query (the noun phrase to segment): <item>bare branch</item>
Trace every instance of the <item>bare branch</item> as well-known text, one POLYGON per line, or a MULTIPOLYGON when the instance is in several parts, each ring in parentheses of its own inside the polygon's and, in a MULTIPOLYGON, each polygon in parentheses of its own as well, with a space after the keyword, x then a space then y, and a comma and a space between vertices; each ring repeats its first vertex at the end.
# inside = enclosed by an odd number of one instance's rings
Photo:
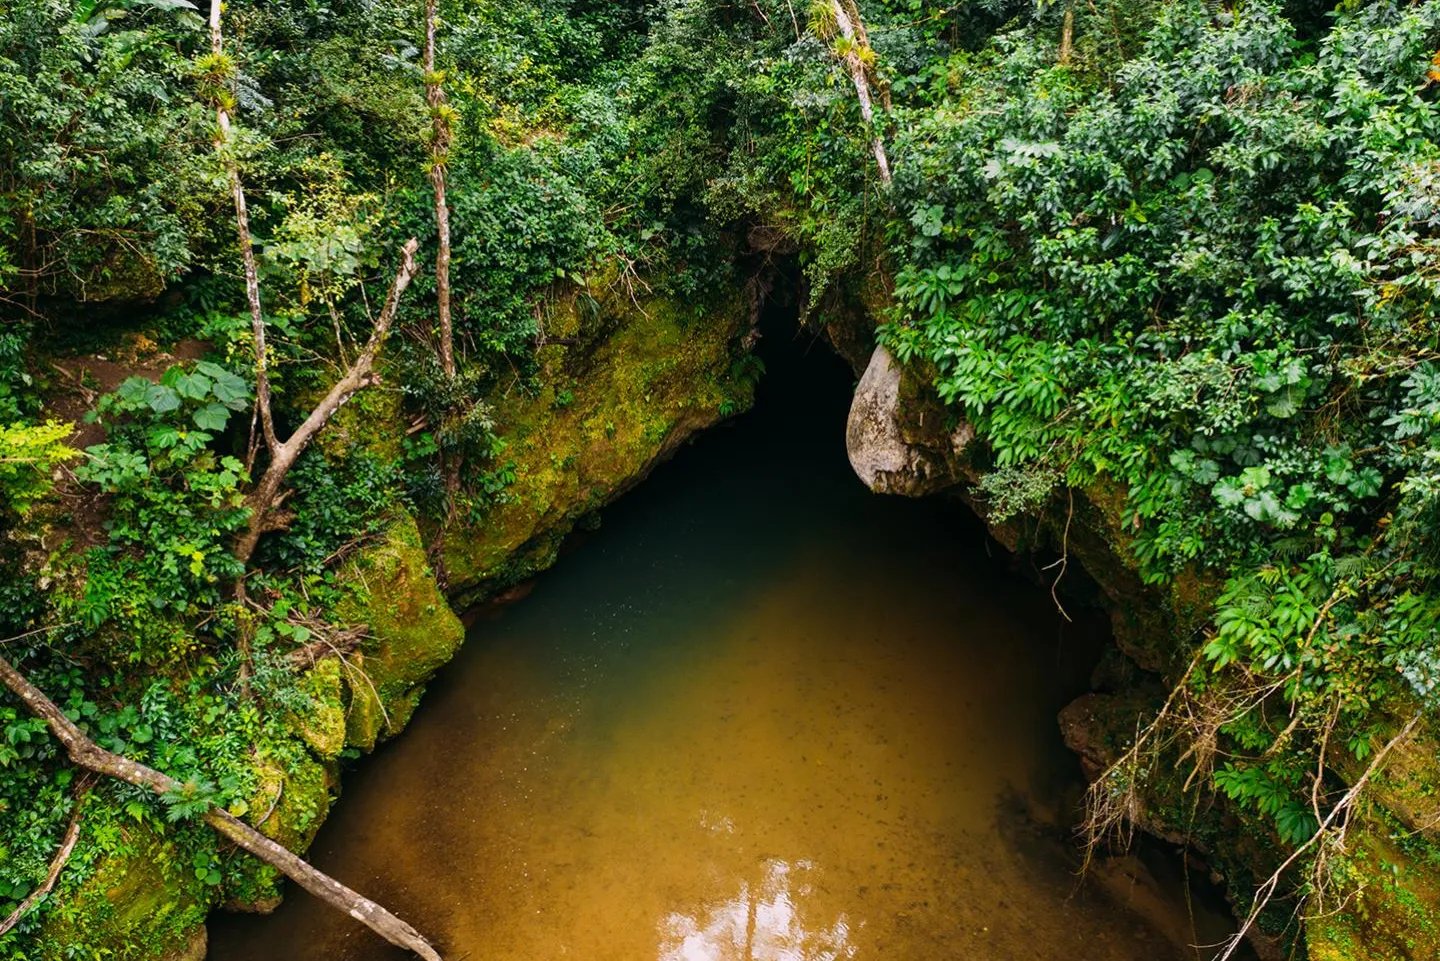
MULTIPOLYGON (((215 150, 225 167, 235 209, 238 244, 241 252, 256 355, 256 404, 259 420, 267 447, 273 452, 279 446, 272 417, 265 325, 259 291, 258 271, 248 220, 248 209, 238 162, 231 145, 231 123, 225 96, 218 95, 215 102, 217 130, 214 142, 215 150)), ((211 0, 209 23, 212 53, 217 59, 223 56, 222 0, 211 0)))
POLYGON ((375 360, 389 335, 401 297, 418 272, 415 256, 419 243, 413 237, 401 248, 401 262, 368 342, 355 360, 291 436, 273 449, 270 461, 256 488, 247 499, 251 512, 250 525, 237 543, 234 555, 243 563, 248 563, 262 534, 266 531, 282 485, 289 471, 312 440, 342 406, 359 390, 379 381, 373 370, 375 360))
MULTIPOLYGON (((414 928, 385 909, 327 875, 243 821, 218 808, 211 808, 202 817, 215 831, 287 876, 312 894, 363 923, 392 944, 411 951, 427 961, 441 961, 439 953, 414 928)), ((52 734, 62 743, 72 761, 85 770, 112 777, 162 795, 183 789, 183 785, 170 776, 99 746, 5 659, 0 657, 0 680, 33 714, 45 721, 52 734)))
POLYGON ((0 937, 8 932, 45 897, 52 891, 72 853, 80 834, 81 818, 80 802, 88 788, 88 782, 82 782, 76 793, 75 807, 62 840, 61 847, 52 861, 44 882, 18 905, 14 911, 0 924, 0 937))
POLYGON ((1421 715, 1415 714, 1374 756, 1365 770, 1330 811, 1309 839, 1294 850, 1257 889, 1255 899, 1251 909, 1238 931, 1227 940, 1225 949, 1215 961, 1228 961, 1274 895, 1286 871, 1314 846, 1327 838, 1327 833, 1343 815, 1341 836, 1353 808, 1371 778, 1379 769, 1386 756, 1411 734, 1421 719, 1421 715))

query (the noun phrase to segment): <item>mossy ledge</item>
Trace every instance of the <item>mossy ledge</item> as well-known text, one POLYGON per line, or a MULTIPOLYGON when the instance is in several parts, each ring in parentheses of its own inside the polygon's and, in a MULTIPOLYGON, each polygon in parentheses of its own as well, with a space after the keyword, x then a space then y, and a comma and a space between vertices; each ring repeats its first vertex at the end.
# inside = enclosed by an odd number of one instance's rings
MULTIPOLYGON (((340 758, 366 752, 403 729, 418 705, 426 683, 459 649, 466 631, 457 613, 553 564, 561 543, 577 522, 633 486, 697 432, 751 406, 754 370, 744 365, 756 311, 745 289, 708 303, 688 304, 656 296, 624 297, 617 292, 596 297, 580 292, 550 306, 549 344, 539 350, 544 388, 529 394, 519 383, 500 387, 490 399, 515 479, 482 517, 457 519, 444 534, 450 594, 442 590, 426 550, 437 534, 402 512, 345 563, 344 578, 353 590, 336 615, 345 622, 368 625, 368 638, 345 662, 322 659, 303 680, 314 707, 291 720, 292 740, 255 751, 256 791, 247 808, 264 833, 301 852, 308 847, 340 793, 340 758)), ((84 831, 106 832, 105 854, 67 875, 25 961, 94 957, 117 961, 200 961, 206 954, 205 917, 213 908, 266 913, 279 905, 284 885, 272 869, 237 857, 220 885, 206 884, 197 865, 215 845, 203 825, 165 833, 127 819, 115 794, 97 790, 87 803, 84 831)), ((397 444, 404 431, 393 396, 378 392, 344 411, 323 443, 397 444)))
POLYGON ((554 312, 549 327, 552 336, 567 341, 539 349, 543 388, 533 394, 518 390, 504 392, 495 400, 496 420, 508 445, 499 459, 513 466, 516 481, 480 520, 453 525, 446 533, 444 558, 454 605, 462 610, 548 567, 577 521, 632 487, 697 432, 751 406, 754 387, 737 345, 751 330, 754 312, 746 291, 739 289, 714 303, 698 307, 667 298, 632 299, 616 291, 599 298, 582 295, 569 299, 554 312))

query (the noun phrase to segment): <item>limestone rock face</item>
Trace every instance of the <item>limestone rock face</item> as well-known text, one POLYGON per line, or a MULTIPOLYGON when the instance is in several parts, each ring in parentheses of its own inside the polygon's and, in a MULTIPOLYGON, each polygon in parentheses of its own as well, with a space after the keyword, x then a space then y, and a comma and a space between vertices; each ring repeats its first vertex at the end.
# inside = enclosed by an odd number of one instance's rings
POLYGON ((846 441, 850 464, 862 481, 874 492, 914 497, 927 495, 959 482, 963 477, 958 458, 974 437, 974 429, 966 422, 947 429, 947 415, 936 402, 911 389, 904 372, 885 347, 877 346, 857 387, 848 416, 846 441))

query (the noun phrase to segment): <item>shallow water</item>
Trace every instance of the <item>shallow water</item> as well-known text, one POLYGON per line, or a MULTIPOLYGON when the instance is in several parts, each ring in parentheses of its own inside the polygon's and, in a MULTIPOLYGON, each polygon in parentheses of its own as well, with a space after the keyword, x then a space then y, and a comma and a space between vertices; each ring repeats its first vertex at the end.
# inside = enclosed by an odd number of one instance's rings
MULTIPOLYGON (((347 776, 345 796, 311 852, 320 867, 388 905, 440 943, 448 959, 630 961, 938 961, 942 959, 1145 961, 1194 957, 1126 909, 1077 884, 1065 827, 1078 787, 1078 766, 1060 742, 1054 714, 1083 688, 1104 634, 1094 618, 1067 626, 1045 592, 1012 578, 988 554, 983 530, 956 505, 871 496, 848 471, 842 441, 850 375, 819 348, 802 364, 778 349, 757 411, 701 439, 619 505, 525 599, 473 628, 468 645, 435 684, 407 732, 347 776)), ((219 961, 355 961, 404 957, 340 914, 295 890, 274 917, 215 920, 210 957, 219 961)))

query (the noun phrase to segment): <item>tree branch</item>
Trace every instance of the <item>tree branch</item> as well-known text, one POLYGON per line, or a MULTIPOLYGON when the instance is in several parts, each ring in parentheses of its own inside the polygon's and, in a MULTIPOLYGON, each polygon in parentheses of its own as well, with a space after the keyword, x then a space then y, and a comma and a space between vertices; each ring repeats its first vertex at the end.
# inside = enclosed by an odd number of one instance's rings
MULTIPOLYGON (((257 265, 248 220, 248 209, 238 161, 231 148, 231 124, 225 96, 218 93, 215 100, 217 131, 214 143, 216 153, 224 165, 235 209, 238 243, 241 252, 256 355, 256 405, 266 445, 273 454, 278 445, 272 414, 265 325, 260 297, 257 265)), ((212 53, 218 61, 223 56, 222 0, 211 0, 209 23, 212 53)))
POLYGON ((440 361, 446 376, 452 379, 456 376, 456 364, 454 356, 450 281, 451 247, 449 214, 446 196, 446 167, 452 133, 447 113, 446 99, 436 69, 436 14, 437 0, 426 0, 424 64, 427 102, 432 116, 432 131, 430 176, 433 187, 438 249, 435 268, 440 336, 440 361))
POLYGON ((235 555, 243 564, 248 562, 267 526, 285 477, 312 440, 342 406, 358 391, 379 381, 373 370, 374 361, 389 335, 401 297, 419 271, 415 256, 419 244, 413 237, 401 248, 401 262, 368 342, 355 360, 291 436, 273 449, 270 461, 256 488, 247 499, 251 512, 249 526, 236 544, 235 555))
MULTIPOLYGON (((439 953, 414 928, 385 909, 317 869, 254 828, 220 808, 211 808, 202 817, 215 831, 273 867, 317 897, 363 923, 392 944, 411 951, 427 961, 441 961, 439 953)), ((103 748, 91 740, 67 715, 5 659, 0 657, 0 680, 34 715, 45 721, 52 734, 62 743, 72 761, 85 770, 112 777, 163 795, 183 788, 180 782, 156 770, 103 748)))
MULTIPOLYGON (((1234 953, 1275 893, 1285 872, 1322 838, 1343 814, 1347 824, 1351 810, 1371 778, 1380 768, 1387 755, 1411 734, 1421 719, 1421 714, 1413 715, 1399 732, 1377 751, 1367 768, 1330 811, 1309 839, 1295 849, 1257 889, 1254 904, 1238 931, 1227 940, 1225 949, 1215 961, 1227 961, 1234 953)), ((1339 832, 1343 840, 1344 827, 1339 832)))
POLYGON ((864 37, 864 28, 858 17, 852 19, 843 0, 831 0, 832 11, 839 31, 849 44, 843 58, 855 86, 863 119, 872 129, 872 151, 875 157, 882 182, 888 186, 892 180, 891 171, 887 153, 879 128, 875 126, 871 90, 865 64, 858 51, 862 49, 869 49, 868 42, 864 37))
MULTIPOLYGON (((427 102, 432 116, 432 132, 430 177, 433 188, 438 251, 435 268, 439 332, 439 353, 442 369, 447 379, 453 382, 457 375, 452 321, 450 276, 451 256, 450 220, 446 194, 446 167, 453 133, 446 99, 436 67, 436 11, 438 0, 426 0, 424 64, 427 102)), ((447 522, 453 515, 460 483, 460 457, 458 451, 448 451, 441 454, 447 507, 447 522)), ((437 531, 436 538, 429 551, 442 591, 448 578, 444 562, 445 526, 442 522, 437 531)))
POLYGON ((53 889, 72 853, 80 834, 81 818, 80 802, 89 786, 82 785, 77 791, 75 807, 63 838, 60 849, 52 861, 44 882, 18 905, 16 909, 0 924, 0 937, 8 932, 53 889))

